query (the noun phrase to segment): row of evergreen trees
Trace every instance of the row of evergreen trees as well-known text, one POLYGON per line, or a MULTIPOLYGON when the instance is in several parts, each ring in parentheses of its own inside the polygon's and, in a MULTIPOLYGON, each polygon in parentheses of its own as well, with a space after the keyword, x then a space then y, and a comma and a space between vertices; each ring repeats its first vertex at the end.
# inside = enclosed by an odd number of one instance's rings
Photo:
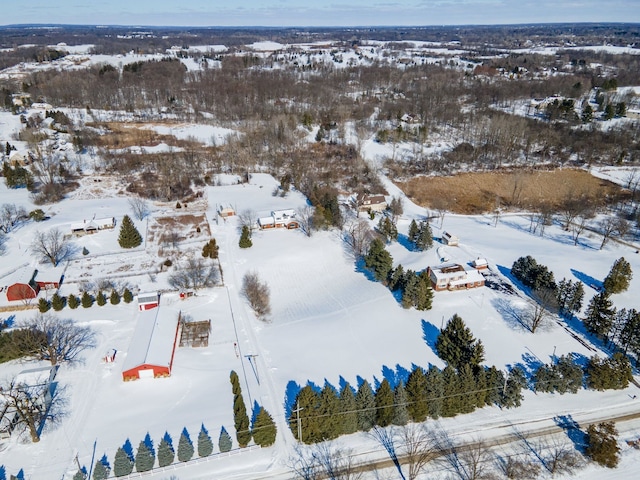
POLYGON ((56 312, 63 309, 67 306, 72 309, 77 309, 80 305, 84 308, 91 308, 95 302, 99 306, 104 306, 108 302, 112 305, 116 305, 123 301, 127 303, 133 302, 133 293, 126 287, 122 295, 114 289, 108 297, 100 290, 95 297, 85 290, 81 297, 71 294, 67 297, 61 296, 57 293, 52 296, 50 301, 44 298, 40 298, 38 302, 39 311, 43 313, 48 311, 53 308, 56 312))
POLYGON ((267 447, 275 443, 277 432, 277 428, 273 419, 266 409, 259 405, 254 413, 253 425, 251 425, 243 398, 239 378, 235 371, 231 371, 230 376, 230 380, 232 387, 233 401, 234 424, 236 432, 236 438, 240 447, 243 448, 247 446, 253 437, 256 444, 262 447, 267 447))
MULTIPOLYGON (((214 450, 214 443, 203 423, 197 438, 197 443, 195 447, 186 426, 182 431, 176 448, 170 435, 166 433, 160 441, 156 450, 149 434, 141 441, 135 454, 131 442, 127 439, 123 446, 117 449, 112 467, 106 455, 101 458, 94 464, 92 480, 104 480, 110 477, 111 473, 116 477, 122 477, 128 475, 134 471, 139 472, 145 472, 153 469, 157 458, 157 467, 165 467, 171 465, 176 459, 180 462, 187 462, 193 458, 197 448, 198 457, 206 457, 212 454, 214 450)), ((226 429, 222 426, 218 440, 219 452, 229 452, 232 447, 232 440, 226 429)), ((79 480, 87 478, 87 472, 83 469, 74 475, 74 480, 79 480)))
POLYGON ((402 301, 402 305, 406 308, 414 307, 419 310, 429 310, 432 306, 433 293, 430 279, 426 271, 417 273, 412 270, 405 271, 401 263, 393 269, 393 259, 390 253, 387 251, 383 242, 380 238, 374 238, 371 243, 367 253, 364 258, 365 267, 370 270, 376 280, 388 286, 391 291, 399 292, 402 301))
POLYGON ((303 387, 298 393, 289 418, 289 426, 295 438, 307 444, 320 442, 361 431, 368 431, 375 426, 404 425, 410 422, 423 422, 428 418, 451 417, 463 413, 469 413, 488 405, 498 405, 506 408, 519 406, 522 399, 521 388, 527 384, 524 375, 519 368, 513 369, 506 379, 503 373, 494 367, 478 369, 475 373, 470 366, 466 365, 458 371, 449 365, 442 370, 432 365, 428 370, 416 366, 407 378, 406 385, 401 381, 393 387, 387 379, 381 381, 375 393, 367 380, 362 381, 356 391, 346 382, 339 392, 327 382, 320 391, 309 385, 303 387))
POLYGON ((591 357, 584 368, 574 362, 571 356, 561 356, 556 363, 541 365, 534 373, 532 379, 534 391, 551 393, 556 392, 563 394, 568 392, 575 393, 586 384, 587 388, 598 390, 623 389, 627 387, 632 378, 632 370, 630 362, 626 356, 619 352, 610 358, 602 359, 597 356, 591 357))

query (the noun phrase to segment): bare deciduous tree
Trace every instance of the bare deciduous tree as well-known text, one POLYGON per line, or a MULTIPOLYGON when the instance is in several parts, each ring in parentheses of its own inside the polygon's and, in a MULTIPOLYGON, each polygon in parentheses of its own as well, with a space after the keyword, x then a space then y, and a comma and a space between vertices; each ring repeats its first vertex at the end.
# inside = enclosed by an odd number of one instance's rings
POLYGON ((498 468, 507 479, 514 480, 534 480, 539 476, 540 470, 540 465, 526 455, 507 455, 504 457, 497 457, 497 464, 498 468))
POLYGON ((593 214, 589 212, 584 212, 580 214, 571 222, 570 227, 572 233, 572 237, 574 241, 574 245, 578 245, 578 240, 580 236, 586 228, 588 220, 593 217, 593 214))
POLYGON ((169 284, 176 289, 191 289, 198 290, 198 289, 211 287, 217 284, 219 280, 219 270, 217 265, 206 262, 201 258, 190 258, 185 262, 175 265, 175 272, 169 276, 169 284))
POLYGON ((545 288, 532 291, 533 302, 529 311, 522 317, 526 326, 533 334, 541 327, 545 326, 551 318, 553 313, 557 311, 557 301, 554 291, 545 288))
POLYGON ((38 442, 46 422, 50 426, 61 421, 66 415, 67 398, 64 389, 56 383, 47 383, 35 385, 29 385, 18 381, 14 379, 0 386, 2 393, 2 398, 0 406, 11 420, 14 429, 21 428, 29 432, 32 442, 38 442))
POLYGON ((14 204, 5 203, 0 208, 0 232, 9 233, 18 223, 27 219, 28 218, 26 210, 22 207, 14 204))
POLYGON ((253 229, 257 221, 257 215, 255 211, 251 209, 246 209, 241 212, 238 216, 239 220, 239 227, 241 228, 245 226, 249 228, 250 230, 253 229))
POLYGON ((308 238, 312 235, 313 225, 313 221, 315 209, 311 205, 307 205, 297 210, 296 215, 300 228, 305 234, 308 238))
POLYGON ((350 248, 353 254, 356 258, 362 257, 368 249, 368 246, 375 236, 374 231, 370 228, 369 224, 366 220, 358 218, 346 225, 343 231, 343 236, 345 241, 350 248))
POLYGON ((598 225, 602 236, 602 241, 600 247, 600 251, 608 243, 609 239, 615 235, 617 235, 621 237, 627 234, 630 228, 628 223, 625 219, 617 217, 608 216, 600 221, 598 225))
POLYGON ((76 251, 60 229, 55 228, 45 232, 41 231, 36 232, 31 245, 31 251, 38 256, 44 261, 56 266, 62 261, 66 260, 73 256, 76 251))
POLYGON ((474 440, 464 445, 458 445, 451 439, 445 431, 441 431, 438 436, 438 447, 444 454, 441 460, 444 466, 451 474, 455 478, 462 480, 478 480, 490 478, 489 463, 491 456, 489 448, 482 441, 474 440))
POLYGON ((401 456, 408 466, 408 476, 409 480, 415 480, 423 473, 428 463, 435 459, 437 455, 437 451, 436 444, 433 432, 429 431, 424 425, 409 424, 400 428, 398 445, 401 456))
POLYGON ((332 480, 356 480, 362 477, 362 473, 355 468, 353 460, 352 451, 348 449, 344 449, 337 445, 330 442, 323 442, 316 444, 313 448, 312 457, 322 473, 322 477, 332 480))
POLYGON ((270 291, 268 285, 260 279, 256 272, 247 272, 243 278, 242 293, 248 301, 251 307, 259 318, 264 319, 271 313, 270 300, 270 291))
POLYGON ((401 478, 405 480, 405 477, 400 464, 396 450, 396 435, 394 427, 384 428, 376 426, 369 432, 369 435, 375 439, 387 452, 390 458, 393 462, 401 478))
POLYGON ((139 197, 131 197, 128 201, 129 206, 135 218, 141 221, 145 218, 150 214, 150 210, 147 202, 143 199, 139 197))
POLYGON ((79 326, 71 319, 61 319, 49 313, 35 315, 36 316, 24 322, 20 326, 35 333, 30 352, 24 353, 33 356, 39 359, 49 361, 53 366, 65 362, 72 363, 79 362, 81 353, 96 346, 96 337, 94 332, 89 326, 79 326))

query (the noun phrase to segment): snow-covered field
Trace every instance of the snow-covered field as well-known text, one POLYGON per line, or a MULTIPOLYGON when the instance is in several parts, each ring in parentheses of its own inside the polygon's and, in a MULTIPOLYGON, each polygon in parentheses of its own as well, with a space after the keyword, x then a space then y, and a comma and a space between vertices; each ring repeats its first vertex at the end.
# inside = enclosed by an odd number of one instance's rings
MULTIPOLYGON (((119 223, 130 211, 122 180, 116 178, 82 179, 80 188, 58 204, 42 207, 50 218, 43 223, 25 222, 8 235, 5 254, 0 257, 0 287, 21 267, 38 269, 43 276, 51 269, 34 258, 29 248, 36 232, 57 228, 69 233, 71 224, 94 218, 116 217, 117 229, 71 239, 77 250, 88 249, 66 264, 62 294, 78 294, 81 284, 108 279, 141 291, 162 291, 161 307, 213 323, 208 348, 177 348, 171 378, 123 382, 121 372, 137 319, 137 303, 63 310, 53 314, 93 328, 99 345, 85 354, 82 364, 61 367, 56 381, 68 390, 68 414, 59 425, 46 428, 39 443, 33 444, 16 437, 0 442, 0 461, 9 476, 23 470, 25 479, 71 478, 79 463, 89 469, 105 453, 113 467, 114 453, 128 439, 135 449, 148 432, 156 446, 166 431, 176 444, 183 427, 195 438, 204 424, 216 444, 221 427, 225 427, 234 439, 230 371, 239 373, 246 404, 263 406, 274 416, 279 432, 276 446, 266 449, 250 448, 221 455, 216 445, 213 457, 146 475, 150 478, 210 479, 291 478, 288 463, 295 442, 287 426, 286 411, 298 389, 307 384, 357 385, 362 378, 376 385, 385 378, 394 386, 415 366, 443 365, 433 349, 438 330, 457 312, 486 347, 486 364, 505 369, 520 364, 528 373, 536 365, 568 353, 583 362, 594 353, 605 355, 576 322, 551 323, 534 336, 514 321, 511 312, 525 309, 529 300, 523 292, 513 295, 487 288, 435 294, 433 309, 425 312, 403 309, 387 288, 371 280, 356 262, 337 231, 321 231, 307 237, 300 231, 255 231, 250 249, 239 249, 238 218, 223 219, 216 214, 220 206, 233 206, 237 213, 251 208, 260 217, 279 209, 299 209, 307 200, 296 190, 283 197, 271 195, 278 182, 267 175, 253 173, 250 184, 237 184, 234 178, 221 178, 220 186, 206 187, 203 201, 178 212, 173 204, 152 204, 150 219, 135 222, 145 241, 140 247, 126 252, 117 245, 119 223), (197 291, 194 297, 182 301, 169 285, 167 269, 161 269, 167 249, 153 232, 163 218, 202 214, 219 247, 225 286, 197 291), (268 322, 258 321, 239 292, 246 272, 256 272, 270 287, 272 312, 268 322), (115 363, 103 363, 103 356, 111 349, 117 350, 115 363)), ((383 179, 390 194, 404 198, 404 214, 399 220, 400 240, 388 246, 395 263, 417 271, 438 263, 442 257, 465 264, 480 256, 487 259, 494 275, 503 279, 516 258, 529 254, 553 271, 557 280, 564 278, 586 282, 586 304, 617 258, 625 256, 636 274, 628 291, 613 298, 617 308, 638 308, 640 257, 637 248, 611 242, 599 251, 600 237, 586 233, 577 247, 559 226, 547 227, 544 238, 528 233, 529 219, 519 215, 503 215, 496 227, 490 217, 448 215, 432 224, 436 238, 445 230, 461 237, 460 247, 437 246, 424 253, 410 250, 405 234, 412 219, 424 219, 430 212, 411 203, 390 181, 383 179)), ((523 430, 554 423, 555 416, 569 415, 580 424, 610 414, 638 412, 637 386, 626 390, 605 392, 584 391, 564 396, 526 392, 523 408, 511 410, 487 408, 439 423, 457 439, 494 438, 517 425, 523 430)), ((152 126, 155 131, 218 146, 235 131, 210 125, 186 124, 172 127, 152 126)), ((156 56, 87 56, 90 44, 70 49, 69 64, 46 64, 36 68, 79 68, 103 62, 119 65, 156 56)), ((621 467, 611 472, 592 466, 578 473, 581 479, 635 478, 640 454, 624 444, 621 467)), ((366 434, 356 434, 337 442, 359 453, 359 462, 386 456, 366 434)), ((0 205, 13 202, 29 211, 36 208, 26 190, 10 190, 0 181, 0 205)), ((170 252, 173 257, 199 255, 208 235, 189 236, 170 252)), ((363 154, 372 166, 380 166, 392 147, 369 140, 362 143, 363 154)), ((0 133, 20 150, 25 145, 11 138, 21 127, 18 115, 0 114, 0 133)), ((445 55, 461 55, 462 51, 448 50, 449 44, 413 42, 413 49, 445 55)), ((630 178, 631 170, 610 168, 592 172, 596 175, 622 184, 630 178)), ((0 365, 0 381, 39 364, 12 362, 0 365)), ((640 437, 640 422, 621 425, 621 440, 640 437)), ((0 313, 0 321, 13 316, 14 324, 36 314, 33 309, 0 313)), ((382 58, 382 45, 371 41, 361 51, 363 58, 382 58)), ((249 47, 263 53, 288 47, 274 42, 259 42, 249 47)), ((354 52, 338 53, 343 63, 364 61, 354 52)), ((0 75, 15 76, 32 68, 22 65, 0 75)), ((199 51, 223 52, 226 46, 190 47, 199 51)), ((313 53, 313 57, 330 59, 329 49, 313 53)), ((0 292, 0 308, 13 306, 0 292)), ((309 52, 321 45, 304 45, 309 52)), ((164 143, 154 151, 165 151, 164 143)))

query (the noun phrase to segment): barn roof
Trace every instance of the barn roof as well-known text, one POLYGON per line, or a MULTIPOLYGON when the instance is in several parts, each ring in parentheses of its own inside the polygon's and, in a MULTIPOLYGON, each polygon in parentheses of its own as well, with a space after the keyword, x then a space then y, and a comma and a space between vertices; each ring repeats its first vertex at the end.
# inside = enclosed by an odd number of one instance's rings
POLYGON ((164 366, 170 368, 178 324, 178 313, 172 309, 158 307, 148 310, 139 312, 136 325, 123 366, 123 372, 145 365, 164 366))

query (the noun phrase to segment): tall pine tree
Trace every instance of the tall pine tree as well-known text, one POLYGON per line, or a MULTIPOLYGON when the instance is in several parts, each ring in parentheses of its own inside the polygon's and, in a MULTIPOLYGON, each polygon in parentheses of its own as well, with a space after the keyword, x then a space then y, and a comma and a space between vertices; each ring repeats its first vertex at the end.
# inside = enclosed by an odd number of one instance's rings
POLYGON ((413 371, 409 374, 405 388, 408 400, 408 404, 407 409, 410 417, 413 422, 420 423, 425 421, 429 412, 427 393, 427 384, 424 370, 420 367, 415 367, 413 371))
POLYGON ((368 431, 375 426, 376 418, 376 410, 375 397, 372 388, 367 380, 363 380, 358 389, 356 395, 356 402, 358 413, 358 426, 360 431, 368 431))
POLYGON ((165 433, 158 446, 158 451, 157 453, 159 466, 164 467, 172 464, 175 458, 175 452, 173 448, 171 438, 168 433, 165 433))
POLYGON ((358 419, 356 402, 354 389, 346 382, 340 392, 340 416, 343 434, 348 435, 358 431, 358 419))
POLYGON ((128 215, 125 215, 123 218, 118 239, 119 245, 123 248, 134 248, 138 246, 142 243, 142 238, 139 232, 128 215))
POLYGON ((401 380, 397 385, 394 391, 394 409, 392 421, 393 425, 403 426, 410 422, 409 414, 407 409, 407 405, 408 401, 404 384, 401 380))
POLYGON ((622 257, 615 261, 609 273, 603 283, 604 291, 610 294, 615 294, 623 292, 628 289, 632 276, 631 264, 622 257))
POLYGON ((452 366, 456 369, 460 369, 463 365, 467 364, 475 369, 484 361, 484 348, 481 342, 473 337, 471 331, 465 324, 461 317, 455 314, 440 333, 436 342, 436 349, 438 356, 448 364, 452 366))
POLYGON ((607 338, 612 327, 616 312, 616 310, 611 301, 609 295, 605 290, 593 296, 586 310, 586 316, 583 322, 587 330, 592 333, 603 339, 607 338))
POLYGON ((394 412, 394 393, 386 377, 381 383, 375 394, 376 424, 382 427, 386 427, 392 424, 394 412))
POLYGON ((180 462, 186 462, 192 459, 194 452, 194 447, 186 427, 184 427, 179 439, 177 451, 177 457, 180 462))
POLYGON ((121 447, 119 447, 116 452, 115 456, 113 473, 117 477, 121 477, 130 474, 133 470, 134 462, 126 451, 121 447))
POLYGON ((275 442, 277 433, 277 429, 274 421, 270 414, 262 407, 259 407, 259 411, 256 416, 253 428, 253 437, 255 442, 262 447, 267 447, 273 445, 275 442))
POLYGON ((373 274, 375 279, 386 284, 390 272, 393 267, 393 261, 392 257, 386 249, 383 242, 378 238, 374 238, 371 243, 368 251, 365 257, 365 265, 373 274))

